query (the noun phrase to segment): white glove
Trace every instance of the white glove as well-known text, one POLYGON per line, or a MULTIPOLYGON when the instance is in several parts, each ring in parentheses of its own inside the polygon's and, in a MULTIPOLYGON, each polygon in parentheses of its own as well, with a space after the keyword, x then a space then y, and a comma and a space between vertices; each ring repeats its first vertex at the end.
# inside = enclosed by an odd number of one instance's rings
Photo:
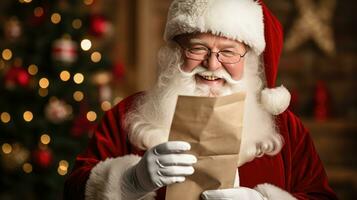
POLYGON ((193 164, 197 162, 196 157, 192 155, 183 153, 191 148, 190 144, 186 142, 176 141, 172 141, 161 144, 146 151, 144 155, 137 165, 134 166, 125 172, 123 176, 122 191, 122 195, 123 199, 138 199, 146 194, 164 186, 184 181, 186 176, 192 175, 194 171, 193 164))
POLYGON ((201 197, 205 200, 266 200, 266 198, 261 194, 255 190, 245 187, 238 187, 236 188, 227 189, 215 190, 208 190, 202 193, 201 197))

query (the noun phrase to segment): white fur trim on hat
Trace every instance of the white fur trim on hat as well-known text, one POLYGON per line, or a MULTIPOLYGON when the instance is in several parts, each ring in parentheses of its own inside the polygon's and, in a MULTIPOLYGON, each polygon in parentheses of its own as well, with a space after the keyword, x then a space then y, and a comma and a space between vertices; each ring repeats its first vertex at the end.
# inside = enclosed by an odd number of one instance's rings
MULTIPOLYGON (((114 158, 109 158, 104 161, 100 162, 92 169, 88 180, 86 184, 85 195, 85 200, 123 200, 120 181, 121 183, 122 176, 128 169, 138 163, 141 157, 134 155, 126 155, 126 156, 114 158)), ((154 200, 156 195, 153 191, 152 193, 149 193, 144 197, 140 199, 144 200, 154 200)))
POLYGON ((186 33, 203 32, 210 32, 217 35, 225 36, 225 37, 243 42, 249 46, 259 55, 264 51, 265 47, 264 27, 263 18, 263 13, 261 5, 253 0, 174 0, 170 7, 164 37, 166 41, 172 40, 175 36, 186 33))
POLYGON ((261 193, 266 199, 271 200, 298 200, 294 196, 287 192, 273 185, 266 183, 265 184, 261 184, 255 187, 254 189, 261 193))
POLYGON ((274 115, 278 115, 285 111, 288 107, 290 103, 291 96, 289 92, 284 86, 279 86, 281 87, 271 88, 265 88, 261 93, 261 102, 264 108, 270 113, 274 115))

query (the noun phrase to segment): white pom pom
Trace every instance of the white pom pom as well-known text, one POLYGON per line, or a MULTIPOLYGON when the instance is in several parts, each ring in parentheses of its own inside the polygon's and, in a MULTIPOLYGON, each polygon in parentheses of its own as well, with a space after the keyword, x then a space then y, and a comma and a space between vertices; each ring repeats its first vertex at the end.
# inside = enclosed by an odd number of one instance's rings
POLYGON ((291 96, 289 92, 284 86, 279 86, 281 87, 271 88, 265 88, 261 93, 261 102, 265 109, 270 113, 274 115, 278 115, 285 111, 288 107, 290 103, 291 96))

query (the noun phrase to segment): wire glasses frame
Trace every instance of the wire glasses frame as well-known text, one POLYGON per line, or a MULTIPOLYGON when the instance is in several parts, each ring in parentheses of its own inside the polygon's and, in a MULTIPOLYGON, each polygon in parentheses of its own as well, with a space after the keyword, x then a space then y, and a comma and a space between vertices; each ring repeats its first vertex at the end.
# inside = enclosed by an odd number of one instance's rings
POLYGON ((185 53, 185 56, 189 59, 200 61, 203 61, 207 59, 212 55, 210 54, 216 54, 216 56, 217 60, 223 64, 236 64, 240 62, 242 57, 243 58, 248 53, 247 49, 243 55, 242 55, 236 52, 231 51, 223 50, 217 52, 213 52, 208 48, 204 47, 194 48, 186 48, 181 46, 181 43, 180 46, 184 49, 185 53))

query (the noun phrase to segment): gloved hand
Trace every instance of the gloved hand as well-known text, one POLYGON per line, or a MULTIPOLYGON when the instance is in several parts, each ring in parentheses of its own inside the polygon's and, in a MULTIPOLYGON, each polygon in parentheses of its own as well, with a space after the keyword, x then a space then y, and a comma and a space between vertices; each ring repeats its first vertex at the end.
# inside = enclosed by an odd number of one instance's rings
POLYGON ((257 191, 246 187, 238 187, 236 188, 227 189, 215 190, 208 190, 202 193, 201 197, 205 200, 266 200, 266 198, 261 194, 257 191))
POLYGON ((186 176, 192 175, 194 171, 193 164, 197 162, 196 157, 192 155, 183 153, 191 148, 190 144, 186 142, 176 141, 171 141, 156 146, 146 151, 139 163, 131 168, 123 175, 122 192, 123 199, 138 199, 146 194, 164 186, 184 181, 186 176))

